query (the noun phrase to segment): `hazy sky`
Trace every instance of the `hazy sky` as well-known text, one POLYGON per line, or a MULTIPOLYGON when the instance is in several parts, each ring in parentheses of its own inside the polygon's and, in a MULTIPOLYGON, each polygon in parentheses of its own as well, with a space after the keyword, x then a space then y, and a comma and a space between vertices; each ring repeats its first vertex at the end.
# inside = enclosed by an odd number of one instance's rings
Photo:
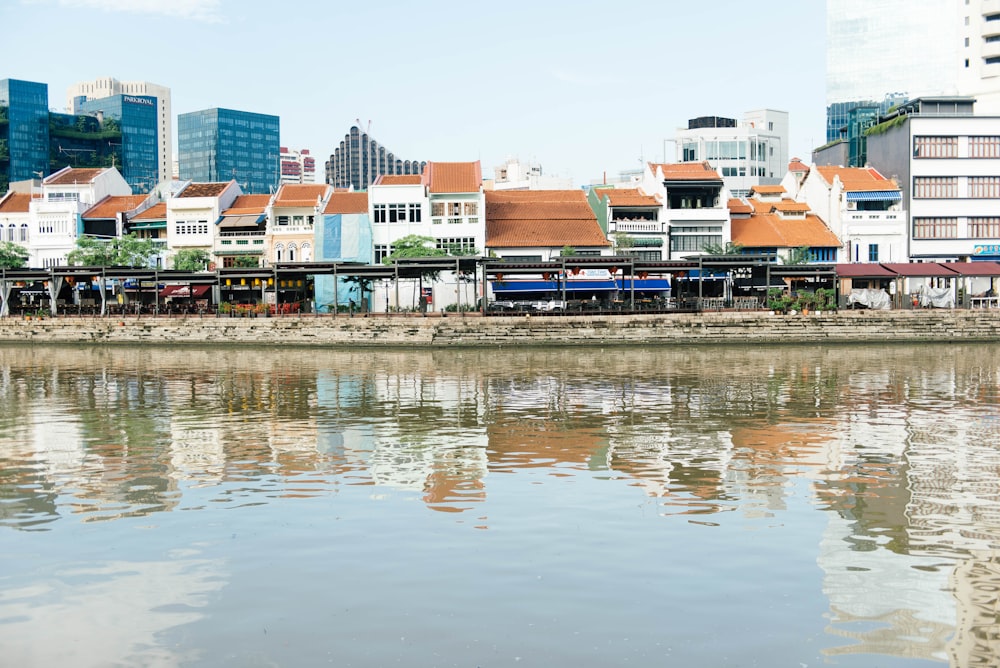
POLYGON ((48 83, 51 107, 63 112, 69 84, 109 76, 122 80, 144 80, 171 87, 174 114, 219 107, 280 115, 282 146, 310 149, 321 165, 358 118, 376 140, 402 158, 441 161, 481 160, 486 177, 509 156, 540 163, 547 174, 572 177, 577 185, 640 166, 642 160, 674 160, 674 144, 665 142, 691 118, 708 114, 740 118, 747 110, 769 108, 790 112, 790 155, 809 161, 811 149, 824 143, 825 95, 825 2, 775 0, 680 3, 646 0, 618 3, 583 0, 574 3, 515 0, 492 3, 463 0, 387 1, 279 0, 0 0, 4 56, 0 77, 48 83))

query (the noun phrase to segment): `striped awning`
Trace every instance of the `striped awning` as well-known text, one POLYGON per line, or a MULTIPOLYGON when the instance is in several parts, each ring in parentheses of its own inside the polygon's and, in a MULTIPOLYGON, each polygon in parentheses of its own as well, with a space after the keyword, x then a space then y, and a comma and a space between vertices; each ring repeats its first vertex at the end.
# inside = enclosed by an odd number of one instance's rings
POLYGON ((891 191, 859 191, 847 192, 847 202, 853 202, 884 201, 897 201, 901 200, 901 192, 897 190, 891 191))

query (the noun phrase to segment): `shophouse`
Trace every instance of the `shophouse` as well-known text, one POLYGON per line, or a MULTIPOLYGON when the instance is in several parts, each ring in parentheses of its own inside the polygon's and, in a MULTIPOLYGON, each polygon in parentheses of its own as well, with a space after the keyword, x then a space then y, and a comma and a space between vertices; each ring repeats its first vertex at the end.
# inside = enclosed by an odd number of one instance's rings
POLYGON ((167 218, 166 233, 167 245, 171 255, 183 249, 202 250, 209 254, 216 266, 222 264, 222 259, 214 256, 217 225, 223 211, 229 209, 238 196, 244 193, 235 181, 210 183, 188 183, 182 187, 178 193, 166 200, 166 212, 167 218))
POLYGON ((265 244, 265 261, 270 262, 310 262, 315 258, 316 230, 316 220, 321 215, 333 190, 331 186, 324 184, 287 184, 280 187, 269 206, 268 215, 267 234, 265 244))

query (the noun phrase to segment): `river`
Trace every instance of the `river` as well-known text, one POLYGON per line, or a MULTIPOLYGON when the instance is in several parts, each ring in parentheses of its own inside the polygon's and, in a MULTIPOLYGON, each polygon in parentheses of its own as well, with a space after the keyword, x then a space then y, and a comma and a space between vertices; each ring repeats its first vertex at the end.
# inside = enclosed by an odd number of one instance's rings
POLYGON ((638 348, 395 350, 6 345, 0 352, 0 664, 15 666, 749 666, 988 666, 1000 661, 1000 349, 995 344, 913 346, 706 346, 638 348))

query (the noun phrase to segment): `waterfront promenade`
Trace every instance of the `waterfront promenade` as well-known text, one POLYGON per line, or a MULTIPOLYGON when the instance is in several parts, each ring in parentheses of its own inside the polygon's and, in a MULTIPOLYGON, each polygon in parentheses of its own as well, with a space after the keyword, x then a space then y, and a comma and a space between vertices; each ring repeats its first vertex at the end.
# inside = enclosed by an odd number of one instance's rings
POLYGON ((246 318, 220 317, 214 315, 174 317, 156 316, 66 317, 25 320, 13 317, 0 319, 0 342, 11 343, 275 346, 387 347, 402 346, 440 347, 461 346, 609 346, 699 344, 758 344, 962 342, 1000 341, 1000 309, 961 310, 845 311, 787 315, 764 312, 720 312, 665 314, 595 315, 544 317, 528 315, 482 317, 478 314, 384 315, 306 315, 246 318))

